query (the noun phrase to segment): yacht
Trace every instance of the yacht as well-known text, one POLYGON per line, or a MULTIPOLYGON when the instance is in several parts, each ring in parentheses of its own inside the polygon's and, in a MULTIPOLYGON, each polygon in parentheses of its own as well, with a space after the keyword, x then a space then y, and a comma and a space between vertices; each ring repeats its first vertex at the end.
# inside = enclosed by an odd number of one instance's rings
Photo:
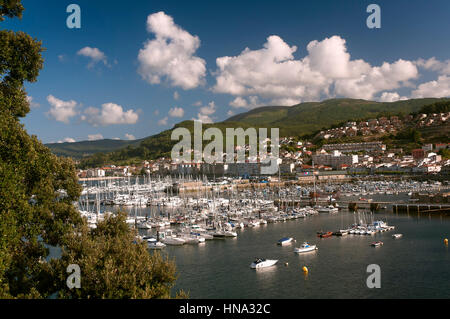
POLYGON ((371 243, 371 246, 375 247, 379 247, 383 245, 383 242, 379 241, 371 243))
POLYGON ((281 239, 280 239, 277 244, 283 246, 283 245, 287 245, 292 243, 294 239, 291 237, 286 237, 281 239))
POLYGON ((294 252, 297 253, 303 253, 318 250, 317 246, 315 245, 311 245, 306 242, 304 242, 299 248, 295 248, 294 252))
POLYGON ((395 239, 401 238, 403 235, 401 234, 394 234, 392 237, 395 239))
POLYGON ((148 242, 148 248, 151 249, 159 250, 164 248, 167 246, 164 243, 160 242, 148 242))
POLYGON ((270 267, 274 265, 279 261, 277 260, 270 260, 257 258, 250 266, 252 269, 256 269, 270 267))

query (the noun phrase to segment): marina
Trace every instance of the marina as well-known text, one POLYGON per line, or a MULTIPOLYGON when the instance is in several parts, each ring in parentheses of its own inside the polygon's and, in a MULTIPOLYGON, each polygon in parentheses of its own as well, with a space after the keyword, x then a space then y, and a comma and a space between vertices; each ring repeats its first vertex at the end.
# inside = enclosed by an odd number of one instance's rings
POLYGON ((108 213, 123 210, 128 213, 127 222, 139 232, 136 240, 147 241, 149 249, 174 258, 180 275, 175 288, 187 290, 192 298, 259 298, 252 287, 258 287, 266 298, 393 298, 449 296, 446 286, 435 280, 450 279, 448 246, 442 245, 442 238, 446 238, 450 229, 450 220, 446 214, 418 214, 414 212, 403 214, 393 209, 397 203, 408 204, 414 189, 434 190, 444 186, 427 183, 400 183, 382 182, 307 186, 288 185, 284 187, 238 190, 232 187, 224 192, 217 189, 189 194, 173 192, 174 180, 151 180, 116 180, 114 185, 99 184, 85 185, 85 191, 79 205, 92 227, 108 213), (369 290, 365 285, 366 267, 373 263, 381 265, 383 272, 383 290, 369 290), (361 202, 362 193, 368 203, 373 202, 388 203, 374 211, 369 207, 349 210, 346 201, 361 202), (137 199, 127 205, 111 205, 110 202, 125 197, 137 199), (330 194, 324 203, 314 194, 330 194), (254 260, 250 267, 257 272, 247 272, 249 260, 254 260), (426 273, 412 273, 423 267, 426 273), (298 198, 302 199, 294 205, 288 203, 298 198), (141 205, 145 197, 147 204, 141 205), (393 230, 402 232, 393 234, 393 230))

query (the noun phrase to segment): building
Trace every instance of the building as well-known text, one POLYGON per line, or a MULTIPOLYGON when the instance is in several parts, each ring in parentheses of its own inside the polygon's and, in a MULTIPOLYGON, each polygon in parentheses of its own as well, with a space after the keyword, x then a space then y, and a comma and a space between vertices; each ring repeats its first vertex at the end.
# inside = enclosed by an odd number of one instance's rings
POLYGON ((322 147, 325 151, 339 151, 343 153, 354 152, 364 151, 369 152, 381 152, 386 150, 386 145, 382 144, 382 142, 367 142, 363 143, 356 143, 334 144, 327 144, 322 147))
POLYGON ((425 150, 423 149, 415 149, 413 150, 412 151, 412 155, 414 160, 420 160, 424 158, 425 158, 425 150))
POLYGON ((333 154, 324 154, 314 155, 313 154, 312 159, 315 165, 331 166, 334 169, 341 169, 342 165, 348 165, 350 166, 354 164, 358 163, 358 155, 343 155, 338 151, 334 151, 333 154))

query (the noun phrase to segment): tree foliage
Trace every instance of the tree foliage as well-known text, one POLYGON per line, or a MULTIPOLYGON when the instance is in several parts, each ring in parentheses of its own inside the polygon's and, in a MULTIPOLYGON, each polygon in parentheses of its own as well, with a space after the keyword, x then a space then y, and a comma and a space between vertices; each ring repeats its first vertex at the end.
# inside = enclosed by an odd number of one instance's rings
POLYGON ((166 258, 162 257, 159 253, 149 254, 147 250, 147 243, 140 241, 136 242, 134 236, 125 221, 126 215, 122 213, 116 216, 111 215, 97 224, 97 228, 91 231, 85 225, 78 234, 71 239, 63 250, 62 258, 52 261, 55 272, 61 276, 57 282, 61 285, 57 289, 61 298, 105 298, 109 299, 128 298, 137 298, 141 299, 154 298, 170 298, 170 291, 176 279, 174 263, 166 258), (81 269, 81 289, 69 289, 64 283, 66 277, 65 270, 68 264, 78 264, 81 269))
MULTIPOLYGON (((62 297, 83 298, 134 298, 169 297, 169 290, 175 279, 174 265, 158 255, 151 255, 142 244, 131 244, 135 234, 128 228, 123 216, 108 219, 91 233, 73 203, 78 200, 81 190, 72 160, 57 157, 34 136, 29 136, 20 121, 29 111, 29 104, 24 86, 24 82, 34 82, 43 66, 41 43, 24 33, 1 30, 0 35, 0 298, 46 298, 58 291, 62 297), (76 291, 68 291, 65 285, 67 276, 66 269, 68 262, 82 265, 84 288, 76 291), (60 247, 63 253, 60 259, 49 261, 49 246, 60 247)), ((20 17, 23 10, 20 1, 0 0, 0 22, 6 17, 20 17)))

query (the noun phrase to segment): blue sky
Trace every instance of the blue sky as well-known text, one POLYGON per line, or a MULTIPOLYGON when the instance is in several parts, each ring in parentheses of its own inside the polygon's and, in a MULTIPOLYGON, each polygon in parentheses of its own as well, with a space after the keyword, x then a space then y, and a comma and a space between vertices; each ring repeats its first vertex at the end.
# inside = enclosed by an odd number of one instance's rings
POLYGON ((198 118, 205 122, 219 121, 261 105, 287 105, 336 97, 362 98, 383 101, 393 101, 406 98, 450 96, 450 2, 445 0, 425 1, 404 0, 390 1, 327 1, 323 0, 311 1, 131 1, 125 6, 119 1, 89 0, 22 0, 26 9, 22 20, 6 20, 0 28, 25 31, 43 42, 45 63, 37 82, 25 85, 32 102, 32 110, 23 121, 29 133, 37 135, 43 142, 78 141, 99 138, 142 138, 169 128, 182 120, 198 118), (81 29, 68 29, 66 25, 66 6, 76 2, 81 8, 81 29), (370 29, 366 26, 367 6, 376 2, 381 8, 381 29, 370 29), (222 68, 215 62, 219 58, 222 68))

